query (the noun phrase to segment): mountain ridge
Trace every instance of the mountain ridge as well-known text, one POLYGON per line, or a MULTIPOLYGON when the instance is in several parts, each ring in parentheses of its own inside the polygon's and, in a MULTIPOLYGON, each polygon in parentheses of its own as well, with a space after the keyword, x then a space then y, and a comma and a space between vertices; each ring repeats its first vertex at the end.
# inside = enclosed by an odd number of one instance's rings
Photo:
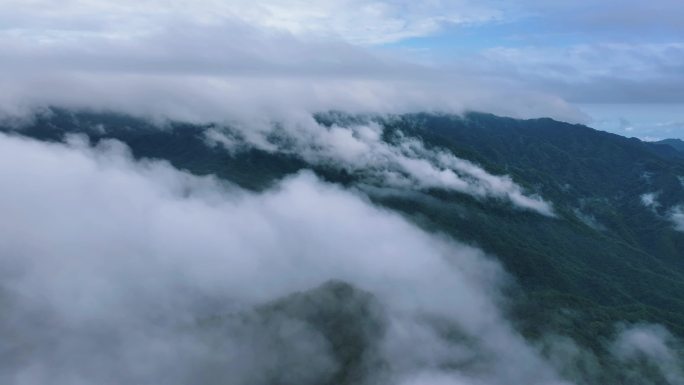
POLYGON ((666 139, 655 142, 653 144, 666 145, 680 152, 684 153, 684 140, 678 139, 666 139))

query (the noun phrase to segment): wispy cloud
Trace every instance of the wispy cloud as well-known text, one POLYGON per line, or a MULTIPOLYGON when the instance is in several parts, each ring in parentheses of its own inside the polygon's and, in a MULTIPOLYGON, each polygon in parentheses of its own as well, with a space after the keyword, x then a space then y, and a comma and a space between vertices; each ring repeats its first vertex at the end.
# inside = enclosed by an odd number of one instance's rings
POLYGON ((635 1, 579 2, 562 1, 551 4, 530 0, 508 4, 498 1, 473 2, 468 0, 419 2, 395 1, 328 0, 319 2, 231 1, 161 2, 157 0, 112 2, 79 0, 66 2, 9 0, 0 4, 0 48, 3 52, 1 85, 6 91, 0 101, 3 112, 16 112, 38 104, 60 104, 132 110, 143 101, 140 110, 176 111, 186 117, 205 116, 237 104, 242 97, 261 102, 263 109, 275 109, 273 99, 289 98, 310 109, 335 103, 349 107, 402 111, 422 109, 457 111, 467 108, 523 117, 552 116, 563 120, 580 121, 585 117, 563 102, 682 102, 682 31, 674 16, 682 12, 681 2, 662 0, 656 9, 635 1), (436 51, 449 57, 450 46, 434 46, 428 41, 390 49, 385 44, 438 35, 448 30, 457 42, 465 35, 475 46, 472 54, 422 66, 410 49, 436 51), (530 35, 562 36, 541 41, 527 37, 503 35, 493 40, 489 32, 511 23, 531 28, 530 35), (660 35, 604 35, 604 28, 652 28, 668 26, 660 35), (69 84, 70 93, 61 92, 69 84))
POLYGON ((684 205, 678 205, 667 208, 661 209, 662 205, 658 200, 659 193, 647 193, 640 196, 642 204, 653 212, 657 216, 670 221, 676 230, 684 232, 684 205))
POLYGON ((684 205, 681 205, 674 207, 670 210, 668 214, 671 221, 675 224, 675 228, 680 231, 684 232, 684 205))
POLYGON ((304 158, 308 163, 346 170, 357 174, 363 182, 385 187, 397 187, 424 190, 433 188, 464 193, 479 198, 494 198, 508 201, 516 207, 549 216, 555 215, 551 204, 536 195, 527 193, 508 176, 493 175, 474 163, 457 157, 447 150, 438 148, 427 148, 420 139, 397 132, 389 139, 381 123, 374 121, 324 126, 310 118, 276 123, 261 130, 256 130, 250 125, 223 130, 212 128, 205 133, 210 144, 219 144, 230 152, 237 152, 240 148, 257 147, 269 151, 283 152, 304 158))
POLYGON ((682 371, 680 352, 681 348, 680 342, 663 327, 659 325, 646 324, 642 325, 623 326, 612 346, 612 352, 620 361, 626 364, 625 368, 626 376, 633 381, 638 381, 642 383, 651 383, 655 380, 644 375, 646 370, 653 370, 649 368, 645 370, 644 366, 651 366, 670 384, 684 384, 684 371, 682 371))

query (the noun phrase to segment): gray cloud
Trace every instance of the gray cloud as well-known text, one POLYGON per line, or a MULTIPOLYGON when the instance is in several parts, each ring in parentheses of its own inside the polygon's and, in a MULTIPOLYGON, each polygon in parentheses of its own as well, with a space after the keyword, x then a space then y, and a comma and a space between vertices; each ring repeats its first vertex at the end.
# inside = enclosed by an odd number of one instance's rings
POLYGON ((257 1, 233 0, 229 2, 210 0, 200 0, 192 2, 175 2, 171 4, 157 0, 147 0, 143 2, 128 0, 119 1, 115 5, 106 1, 88 1, 78 0, 58 5, 52 2, 42 0, 29 2, 10 0, 3 3, 7 12, 3 12, 5 29, 34 34, 47 30, 62 32, 68 35, 82 31, 123 36, 135 36, 134 30, 155 28, 151 21, 182 19, 212 23, 228 19, 236 19, 256 26, 281 30, 298 35, 313 35, 336 38, 359 44, 379 44, 432 34, 439 31, 446 25, 457 25, 479 23, 498 19, 502 12, 486 4, 469 0, 433 1, 425 3, 405 1, 323 0, 315 3, 299 0, 284 2, 277 0, 263 0, 257 1))
MULTIPOLYGON (((247 116, 251 119, 282 114, 325 111, 329 109, 382 112, 405 112, 421 110, 458 112, 473 109, 520 117, 550 116, 573 121, 583 120, 584 116, 559 98, 512 84, 503 78, 459 73, 432 66, 415 64, 410 57, 394 51, 355 46, 342 36, 312 32, 298 32, 254 20, 239 4, 229 8, 213 2, 158 13, 154 1, 141 5, 124 2, 118 7, 104 2, 76 2, 58 11, 51 2, 42 5, 2 4, 8 15, 20 13, 0 35, 0 48, 3 52, 1 85, 6 91, 0 99, 0 111, 7 115, 28 115, 33 108, 49 105, 114 110, 141 115, 198 121, 223 120, 247 116), (93 20, 101 21, 101 26, 93 28, 93 20)), ((293 17, 314 17, 296 6, 292 11, 307 14, 293 17)), ((405 4, 409 9, 431 7, 405 4)))
POLYGON ((384 375, 390 383, 414 383, 422 378, 441 378, 449 383, 556 383, 558 377, 537 353, 510 326, 499 309, 499 286, 507 280, 498 265, 479 251, 421 231, 398 216, 375 208, 360 196, 323 183, 307 173, 288 179, 275 189, 253 195, 210 178, 199 178, 174 170, 166 162, 133 162, 120 142, 104 142, 92 150, 81 137, 72 138, 69 145, 47 144, 1 135, 0 140, 0 174, 2 178, 0 236, 3 311, 0 320, 4 358, 0 373, 3 382, 15 384, 62 383, 184 383, 201 373, 203 366, 214 362, 217 375, 229 375, 238 383, 259 383, 258 373, 294 375, 304 369, 307 380, 333 371, 337 363, 320 332, 293 318, 240 318, 244 312, 294 292, 310 289, 332 279, 347 282, 377 297, 387 318, 387 329, 377 349, 387 366, 384 375), (215 335, 210 329, 197 329, 197 322, 217 315, 226 317, 215 335), (437 325, 447 326, 452 333, 442 334, 437 325), (453 331, 469 340, 452 339, 453 331))
MULTIPOLYGON (((309 173, 300 174, 261 194, 251 194, 212 178, 197 178, 157 161, 133 161, 122 143, 105 141, 93 150, 83 138, 71 138, 69 144, 44 144, 0 134, 0 308, 0 381, 12 384, 212 383, 228 377, 237 384, 272 383, 274 376, 284 376, 290 384, 318 383, 341 365, 328 337, 301 317, 265 310, 300 297, 329 295, 340 280, 375 298, 385 329, 372 352, 385 364, 372 383, 422 384, 565 384, 558 362, 548 361, 522 338, 502 314, 500 289, 508 279, 495 262, 478 250, 420 230, 397 215, 373 207, 361 194, 323 183, 309 173)), ((548 89, 578 101, 595 92, 597 100, 615 98, 605 85, 627 92, 646 85, 662 85, 631 100, 679 100, 680 45, 644 45, 650 57, 640 57, 634 47, 610 47, 609 53, 623 55, 630 69, 618 77, 596 46, 560 55, 562 61, 548 60, 546 50, 492 51, 472 64, 445 68, 416 64, 399 54, 353 44, 370 45, 429 35, 450 24, 464 25, 502 19, 499 8, 465 2, 377 3, 333 1, 284 7, 282 2, 196 2, 120 1, 29 2, 9 0, 0 4, 0 88, 0 114, 7 118, 29 117, 39 108, 50 106, 120 111, 156 119, 230 123, 243 135, 237 141, 220 131, 208 131, 208 139, 236 152, 243 143, 283 151, 263 139, 277 121, 310 162, 339 162, 352 169, 371 169, 386 182, 452 189, 485 198, 502 198, 524 208, 551 215, 550 204, 526 193, 508 177, 491 175, 479 167, 405 137, 388 146, 377 141, 377 128, 370 125, 325 130, 311 123, 311 113, 332 109, 377 113, 480 110, 519 117, 549 116, 576 122, 585 117, 548 89), (358 24, 375 26, 359 33, 358 24), (366 153, 382 155, 380 159, 367 159, 366 153)), ((672 337, 658 327, 624 332, 615 344, 615 353, 627 365, 642 355, 675 384, 682 374, 673 369, 672 337)), ((562 353, 571 355, 580 349, 569 342, 562 353)), ((674 208, 670 216, 677 222, 680 209, 674 208)))
POLYGON ((237 111, 260 111, 256 115, 294 108, 319 111, 328 108, 404 112, 424 109, 456 112, 473 109, 520 117, 549 116, 574 122, 587 118, 564 102, 684 102, 682 70, 681 2, 661 0, 657 6, 634 1, 587 2, 553 2, 524 1, 515 3, 458 1, 410 2, 371 2, 352 0, 331 0, 313 4, 298 2, 285 4, 276 0, 223 2, 208 0, 162 5, 156 0, 137 2, 74 1, 58 5, 49 1, 25 2, 12 0, 0 5, 4 28, 0 29, 0 48, 3 52, 1 85, 7 91, 0 101, 0 110, 15 115, 46 104, 122 110, 135 113, 191 119, 225 119, 237 111), (512 46, 502 39, 502 46, 462 58, 459 63, 416 65, 414 50, 376 48, 375 44, 433 35, 450 26, 495 25, 508 22, 533 23, 535 35, 554 34, 560 38, 580 30, 592 39, 554 45, 520 42, 512 46), (670 29, 651 38, 633 38, 634 28, 649 28, 666 26, 670 29), (601 34, 601 30, 623 30, 632 33, 601 34), (359 24, 372 27, 358 29, 359 24))
POLYGON ((491 73, 516 78, 539 89, 555 93, 570 101, 580 103, 684 103, 682 67, 684 69, 684 45, 680 40, 669 43, 605 43, 575 44, 557 47, 539 46, 493 48, 483 52, 481 65, 491 73))

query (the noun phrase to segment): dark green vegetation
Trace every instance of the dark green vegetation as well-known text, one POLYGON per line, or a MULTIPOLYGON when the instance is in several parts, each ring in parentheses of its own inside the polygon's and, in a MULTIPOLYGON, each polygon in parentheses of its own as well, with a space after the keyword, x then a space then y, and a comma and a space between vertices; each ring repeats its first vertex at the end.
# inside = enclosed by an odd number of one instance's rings
MULTIPOLYGON (((360 118, 331 113, 316 117, 322 125, 343 124, 360 119, 374 119, 384 126, 386 140, 390 140, 397 131, 420 138, 427 146, 447 149, 459 157, 476 162, 493 174, 510 176, 530 192, 535 192, 554 204, 557 219, 513 208, 510 204, 494 200, 481 200, 462 194, 437 190, 425 192, 386 191, 369 193, 375 202, 402 213, 425 228, 449 234, 459 240, 473 244, 498 257, 520 285, 509 293, 515 300, 510 312, 525 335, 534 338, 550 331, 570 336, 583 345, 599 351, 613 332, 615 323, 645 321, 662 323, 679 336, 684 336, 684 233, 677 232, 668 218, 668 209, 684 202, 684 158, 674 147, 663 144, 651 144, 549 119, 518 120, 471 112, 463 117, 428 114, 405 115, 388 118, 360 118), (649 208, 642 203, 641 195, 655 192, 660 206, 649 208)), ((308 164, 294 154, 275 153, 249 148, 232 154, 219 146, 208 146, 203 135, 208 126, 169 123, 162 129, 144 121, 119 115, 67 112, 54 109, 52 114, 39 117, 19 133, 46 140, 61 140, 65 133, 87 133, 94 142, 110 137, 126 142, 136 157, 158 158, 167 160, 177 167, 198 174, 213 174, 251 190, 263 189, 285 176, 306 168, 331 182, 353 185, 358 176, 343 169, 308 164)))
POLYGON ((667 146, 681 153, 681 156, 684 156, 684 141, 679 139, 667 139, 652 143, 655 145, 661 145, 667 146))
MULTIPOLYGON (((200 331, 212 344, 217 356, 222 356, 221 352, 230 351, 230 346, 221 346, 221 341, 234 340, 226 337, 225 333, 240 334, 252 344, 260 343, 268 347, 270 357, 261 356, 257 359, 265 363, 265 369, 253 373, 249 383, 260 383, 286 385, 319 384, 359 384, 371 379, 368 376, 381 375, 384 364, 378 351, 387 326, 383 309, 372 294, 360 290, 344 282, 332 281, 305 292, 298 292, 247 311, 215 316, 201 321, 200 331), (314 356, 306 351, 314 346, 324 346, 331 356, 314 356)), ((202 370, 202 383, 212 383, 218 378, 230 378, 230 373, 226 373, 224 362, 218 361, 202 370)))

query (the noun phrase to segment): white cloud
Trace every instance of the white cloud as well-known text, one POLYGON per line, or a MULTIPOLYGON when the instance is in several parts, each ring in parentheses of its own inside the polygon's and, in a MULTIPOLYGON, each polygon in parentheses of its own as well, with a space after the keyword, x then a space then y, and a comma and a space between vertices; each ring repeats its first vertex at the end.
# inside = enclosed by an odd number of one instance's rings
POLYGON ((651 209, 655 209, 659 207, 661 205, 660 204, 657 199, 658 193, 647 193, 640 196, 641 202, 644 206, 651 209))
MULTIPOLYGON (((320 112, 329 109, 383 112, 403 112, 420 110, 457 112, 473 109, 519 117, 535 117, 546 115, 573 121, 582 120, 582 114, 558 98, 510 83, 506 79, 457 74, 442 68, 414 64, 411 58, 393 51, 352 45, 341 33, 293 32, 253 21, 265 12, 288 17, 286 12, 267 11, 286 6, 279 2, 173 2, 160 8, 157 2, 102 2, 98 1, 42 2, 13 2, 0 4, 0 13, 6 20, 0 34, 0 49, 3 53, 0 69, 0 85, 5 91, 0 98, 0 113, 16 115, 27 114, 36 106, 54 105, 77 108, 107 109, 166 118, 193 120, 224 120, 246 115, 252 118, 292 111, 320 112), (254 16, 242 9, 256 8, 254 16)), ((357 32, 360 21, 354 13, 367 8, 344 2, 304 4, 293 8, 295 21, 321 12, 348 19, 357 32), (316 7, 333 7, 329 10, 318 11, 316 7)), ((454 17, 440 7, 460 9, 458 3, 431 2, 417 4, 408 2, 404 4, 370 3, 392 14, 394 7, 408 8, 398 14, 420 19, 422 11, 437 19, 454 17)), ((400 31, 386 34, 415 34, 400 30, 437 22, 396 22, 400 31)), ((301 21, 298 25, 315 27, 316 23, 301 21)), ((324 18, 319 25, 335 25, 324 18)))
POLYGON ((264 150, 282 152, 301 157, 313 165, 322 165, 357 173, 363 182, 386 187, 411 188, 422 190, 434 188, 464 193, 479 198, 493 198, 507 200, 518 208, 529 210, 548 216, 555 216, 552 205, 536 195, 528 194, 508 176, 492 175, 478 165, 455 156, 446 149, 428 149, 420 139, 406 136, 399 131, 390 141, 383 139, 383 127, 380 123, 372 121, 347 124, 335 124, 326 128, 310 118, 268 126, 261 131, 248 128, 226 129, 223 133, 214 127, 206 132, 208 143, 224 147, 230 152, 254 146, 264 150))
POLYGON ((676 230, 684 232, 684 205, 680 205, 672 208, 669 212, 669 216, 670 220, 674 223, 676 230))
POLYGON ((174 1, 146 0, 142 1, 124 0, 115 2, 92 0, 74 0, 56 3, 52 1, 10 1, 3 2, 2 8, 6 21, 4 29, 11 32, 41 36, 47 32, 51 34, 44 39, 67 38, 85 34, 104 35, 126 38, 134 37, 159 27, 151 22, 181 19, 209 24, 222 22, 227 19, 235 19, 251 25, 285 31, 298 35, 340 38, 353 43, 370 44, 393 42, 408 38, 428 35, 437 32, 445 25, 472 24, 498 19, 502 13, 494 8, 469 0, 413 2, 402 1, 328 0, 312 2, 300 0, 289 1, 275 0, 248 1, 244 0, 222 1, 218 0, 174 1))
MULTIPOLYGON (((375 45, 437 34, 446 27, 488 23, 493 28, 502 21, 531 20, 540 15, 582 16, 590 4, 564 2, 551 5, 528 1, 508 5, 498 1, 475 2, 470 0, 413 2, 402 1, 326 0, 318 2, 266 0, 135 1, 73 0, 59 2, 43 0, 10 0, 0 3, 0 48, 3 53, 1 85, 6 91, 0 101, 0 111, 15 112, 40 104, 64 104, 81 107, 123 109, 151 114, 171 114, 191 118, 222 115, 217 112, 248 109, 277 110, 276 99, 289 98, 291 103, 306 109, 345 107, 402 111, 419 109, 457 111, 469 108, 519 117, 549 116, 574 122, 586 121, 586 117, 561 99, 590 102, 682 101, 682 44, 675 37, 668 43, 603 42, 550 48, 545 46, 491 48, 480 55, 468 55, 455 64, 418 66, 409 64, 417 57, 405 51, 379 48, 375 45), (234 107, 243 95, 257 105, 234 107)), ((623 14, 645 13, 640 4, 632 2, 619 6, 623 14)), ((659 9, 659 16, 674 15, 681 6, 672 2, 659 9)), ((604 4, 601 9, 614 9, 604 4)))
MULTIPOLYGON (((155 18, 154 27, 133 38, 110 33, 88 33, 42 41, 32 33, 5 32, 0 40, 0 48, 7 56, 0 64, 0 85, 5 91, 0 97, 0 113, 13 119, 30 116, 38 109, 51 105, 77 109, 113 110, 160 120, 170 119, 195 122, 218 122, 240 127, 243 137, 252 144, 265 144, 264 135, 275 124, 288 128, 292 140, 329 150, 325 156, 361 167, 369 164, 390 163, 395 170, 411 176, 411 183, 425 187, 447 188, 477 196, 509 199, 517 206, 551 215, 551 207, 540 198, 525 195, 520 187, 507 178, 489 175, 474 165, 442 155, 426 159, 428 152, 415 146, 382 147, 378 141, 358 136, 360 128, 354 132, 337 128, 325 131, 311 126, 311 113, 332 110, 354 112, 389 113, 423 111, 460 112, 473 109, 520 117, 550 115, 567 120, 581 119, 576 111, 559 99, 531 92, 499 80, 469 78, 417 65, 391 55, 354 46, 340 40, 296 35, 245 23, 240 17, 208 21, 192 12, 186 19, 174 20, 162 15, 155 18), (379 151, 383 155, 365 155, 364 151, 379 151), (502 88, 517 89, 513 92, 503 92, 502 88)), ((97 1, 87 6, 78 1, 60 12, 45 5, 46 18, 86 17, 89 7, 105 6, 97 1)), ((144 18, 153 5, 145 3, 138 9, 125 2, 113 9, 114 16, 132 13, 144 18)))
POLYGON ((639 139, 646 142, 655 142, 663 140, 663 138, 653 137, 650 136, 640 137, 639 139))
POLYGON ((639 367, 640 361, 656 368, 668 384, 679 385, 684 383, 684 373, 681 366, 682 362, 678 352, 681 347, 679 341, 660 325, 644 324, 646 325, 632 325, 621 329, 612 346, 612 352, 625 366, 626 377, 632 380, 647 384, 656 382, 651 378, 643 377, 645 370, 639 367))
POLYGON ((307 173, 289 179, 275 189, 256 196, 207 178, 199 178, 174 170, 166 163, 132 161, 121 144, 108 141, 90 150, 81 138, 71 139, 71 145, 46 144, 0 135, 0 178, 4 188, 0 190, 0 234, 2 311, 0 329, 4 345, 0 353, 6 357, 22 352, 21 359, 6 361, 0 367, 0 379, 12 384, 162 383, 191 382, 208 362, 216 362, 218 374, 229 375, 237 383, 258 383, 254 376, 279 367, 283 362, 301 366, 311 375, 328 373, 336 365, 319 333, 299 324, 277 323, 272 326, 288 332, 280 335, 288 354, 273 345, 269 332, 254 324, 234 325, 227 321, 223 334, 212 337, 213 345, 192 332, 196 320, 219 314, 230 314, 333 279, 346 281, 377 296, 389 320, 380 351, 391 383, 409 382, 417 373, 486 384, 505 382, 551 384, 558 378, 539 355, 515 333, 499 311, 499 287, 504 277, 498 265, 479 251, 424 232, 394 214, 375 208, 357 195, 323 183, 307 173), (431 317, 443 320, 472 340, 466 345, 452 342, 429 325, 431 317), (466 370, 472 364, 485 365, 487 371, 466 370), (255 339, 236 337, 254 332, 255 339))

